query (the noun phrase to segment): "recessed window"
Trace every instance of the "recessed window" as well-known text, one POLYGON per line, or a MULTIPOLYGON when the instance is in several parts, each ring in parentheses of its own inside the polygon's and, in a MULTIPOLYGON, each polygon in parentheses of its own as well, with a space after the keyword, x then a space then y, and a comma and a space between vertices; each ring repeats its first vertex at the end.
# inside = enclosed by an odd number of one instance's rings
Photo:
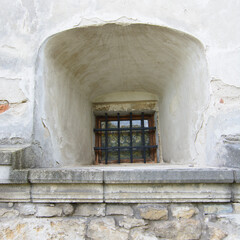
POLYGON ((116 116, 109 116, 106 112, 104 116, 96 116, 95 140, 95 163, 98 164, 121 163, 138 163, 157 162, 157 157, 156 153, 157 149, 155 133, 156 129, 154 122, 154 115, 146 114, 142 113, 139 115, 135 115, 131 113, 128 115, 121 116, 118 112, 116 116))

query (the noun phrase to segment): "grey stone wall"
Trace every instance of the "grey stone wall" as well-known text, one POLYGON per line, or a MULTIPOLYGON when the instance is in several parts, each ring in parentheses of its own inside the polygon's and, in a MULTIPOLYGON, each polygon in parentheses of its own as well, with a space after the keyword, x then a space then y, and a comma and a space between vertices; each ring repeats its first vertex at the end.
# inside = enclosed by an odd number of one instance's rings
POLYGON ((240 218, 240 204, 235 203, 231 204, 87 204, 43 204, 21 203, 0 203, 0 240, 13 239, 42 239, 69 239, 73 240, 78 239, 83 239, 126 240, 124 239, 153 240, 161 239, 176 240, 196 239, 203 240, 230 240, 239 239, 240 233, 240 226, 239 222, 240 218))

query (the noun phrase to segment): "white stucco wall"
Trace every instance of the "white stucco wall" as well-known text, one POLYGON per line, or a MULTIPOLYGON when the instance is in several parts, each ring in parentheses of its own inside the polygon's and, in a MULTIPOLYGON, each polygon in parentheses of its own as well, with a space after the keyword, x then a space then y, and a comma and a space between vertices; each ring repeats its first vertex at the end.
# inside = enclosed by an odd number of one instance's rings
POLYGON ((208 66, 210 89, 211 94, 209 103, 199 121, 199 128, 195 134, 195 147, 193 159, 197 164, 213 164, 217 158, 216 147, 222 144, 220 136, 231 134, 236 135, 240 133, 239 121, 231 121, 233 113, 235 119, 239 119, 240 71, 240 47, 239 43, 240 33, 239 29, 240 11, 240 2, 236 0, 225 1, 221 0, 214 0, 194 1, 190 0, 182 1, 177 0, 167 1, 77 1, 40 0, 30 1, 18 0, 14 1, 1 0, 0 19, 0 100, 7 100, 10 104, 10 109, 0 115, 0 144, 17 144, 30 143, 32 139, 34 99, 34 89, 36 78, 35 70, 38 65, 37 59, 39 48, 47 38, 59 32, 76 27, 106 23, 111 22, 144 23, 168 27, 182 31, 195 37, 202 42, 205 49, 208 66), (210 119, 229 119, 222 124, 222 120, 212 124, 210 119))

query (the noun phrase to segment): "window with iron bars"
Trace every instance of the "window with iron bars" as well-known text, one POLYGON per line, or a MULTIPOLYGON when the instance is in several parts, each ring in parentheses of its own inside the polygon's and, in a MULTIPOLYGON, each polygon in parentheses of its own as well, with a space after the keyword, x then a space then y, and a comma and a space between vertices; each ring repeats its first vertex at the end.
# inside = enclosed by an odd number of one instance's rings
POLYGON ((95 163, 98 164, 123 163, 148 163, 157 162, 157 149, 155 131, 156 133, 156 128, 154 122, 154 114, 144 114, 143 112, 139 115, 135 115, 131 113, 128 115, 121 116, 119 112, 116 116, 108 116, 107 112, 104 116, 96 116, 96 128, 94 129, 95 135, 95 163))

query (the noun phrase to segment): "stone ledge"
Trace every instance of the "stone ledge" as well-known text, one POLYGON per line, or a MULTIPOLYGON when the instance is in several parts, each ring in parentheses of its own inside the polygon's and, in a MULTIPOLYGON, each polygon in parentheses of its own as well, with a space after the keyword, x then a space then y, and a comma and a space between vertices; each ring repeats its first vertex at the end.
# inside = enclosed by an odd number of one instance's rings
MULTIPOLYGON (((32 183, 102 183, 113 184, 126 183, 124 184, 133 183, 202 183, 232 183, 236 181, 240 181, 240 171, 236 171, 239 173, 234 175, 234 170, 230 169, 211 168, 207 169, 205 168, 171 169, 137 168, 117 167, 113 168, 105 167, 98 168, 93 166, 94 167, 86 167, 74 169, 33 169, 29 170, 28 179, 24 179, 32 183)), ((18 176, 16 169, 14 174, 18 176)))
POLYGON ((0 184, 0 202, 26 202, 59 203, 75 203, 79 202, 106 203, 154 203, 203 202, 230 202, 232 201, 239 202, 240 190, 240 184, 218 184, 214 183, 210 184, 201 184, 197 183, 193 184, 167 184, 163 183, 147 184, 109 184, 77 183, 59 184, 51 183, 49 184, 45 183, 37 184, 39 183, 30 184, 0 184))
POLYGON ((31 186, 28 184, 0 184, 0 202, 30 202, 31 200, 31 186))
POLYGON ((85 167, 73 169, 62 168, 56 169, 47 168, 37 169, 13 170, 10 173, 9 183, 95 183, 118 184, 125 184, 132 183, 130 184, 145 183, 215 183, 240 183, 240 170, 213 168, 181 168, 177 169, 169 168, 165 169, 159 168, 140 168, 114 167, 112 168, 108 167, 102 168, 94 167, 85 167))
POLYGON ((122 171, 114 170, 104 170, 104 182, 113 184, 124 183, 233 183, 234 179, 233 170, 209 169, 176 169, 178 170, 172 169, 153 169, 149 170, 139 169, 135 170, 135 169, 120 170, 122 171))
POLYGON ((103 171, 95 169, 43 169, 32 169, 34 170, 29 170, 29 174, 28 181, 31 183, 102 183, 103 181, 103 171))
POLYGON ((90 184, 86 183, 82 184, 82 183, 69 184, 63 183, 65 184, 58 184, 50 183, 52 184, 47 184, 43 183, 45 184, 30 184, 32 185, 31 196, 32 202, 62 203, 67 202, 85 202, 102 203, 104 198, 103 185, 104 184, 90 184))
MULTIPOLYGON (((28 179, 28 175, 29 171, 27 170, 11 170, 8 178, 2 179, 0 179, 0 185, 3 184, 20 184, 29 183, 28 179)), ((1 170, 1 166, 0 168, 1 170)))
POLYGON ((0 190, 2 187, 2 197, 0 197, 0 202, 13 201, 22 201, 41 202, 45 203, 50 202, 88 202, 129 203, 147 203, 182 202, 223 202, 240 201, 240 185, 236 183, 237 175, 234 169, 204 168, 183 168, 173 169, 156 166, 137 167, 116 167, 109 166, 105 167, 97 166, 72 169, 37 169, 15 170, 11 171, 9 179, 7 182, 0 183, 0 190), (20 190, 23 186, 27 186, 27 192, 20 190))
POLYGON ((231 202, 232 198, 232 189, 231 184, 197 184, 199 183, 191 184, 167 184, 161 183, 163 184, 106 184, 104 192, 105 202, 108 203, 170 203, 177 202, 175 203, 192 202, 231 202))

